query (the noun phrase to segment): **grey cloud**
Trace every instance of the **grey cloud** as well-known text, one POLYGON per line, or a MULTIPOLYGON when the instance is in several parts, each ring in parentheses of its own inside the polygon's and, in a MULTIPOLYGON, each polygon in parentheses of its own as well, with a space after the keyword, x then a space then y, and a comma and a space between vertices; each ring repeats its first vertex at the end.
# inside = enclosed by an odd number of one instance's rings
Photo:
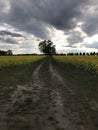
POLYGON ((12 44, 19 44, 17 40, 17 39, 14 38, 22 37, 24 36, 18 33, 13 33, 9 31, 3 30, 4 31, 0 31, 0 39, 3 43, 4 42, 12 44))
POLYGON ((1 36, 0 37, 0 41, 5 42, 11 44, 20 44, 17 42, 18 41, 13 38, 13 37, 1 36))
POLYGON ((13 44, 20 44, 18 42, 10 37, 11 38, 7 38, 4 40, 8 43, 13 44))
POLYGON ((9 12, 5 15, 4 16, 4 21, 9 24, 10 24, 19 29, 23 31, 25 31, 35 35, 38 37, 45 39, 50 37, 47 29, 46 26, 54 26, 55 28, 63 30, 63 31, 75 28, 77 23, 82 15, 82 11, 87 2, 86 0, 27 0, 29 1, 23 0, 9 0, 10 4, 10 8, 9 12))
POLYGON ((5 17, 8 13, 8 11, 10 7, 10 5, 9 0, 0 0, 0 22, 4 22, 4 21, 6 17, 5 17))
POLYGON ((16 0, 0 0, 0 21, 9 24, 22 31, 24 31, 33 34, 38 37, 44 39, 51 39, 49 33, 47 29, 47 27, 50 27, 51 28, 52 26, 58 29, 62 30, 66 32, 66 35, 69 35, 68 40, 70 46, 74 46, 72 45, 79 42, 82 42, 84 38, 79 32, 71 32, 70 34, 70 30, 73 30, 76 26, 78 22, 83 22, 83 24, 81 27, 81 29, 89 35, 93 35, 97 33, 98 33, 98 7, 95 6, 98 4, 98 0, 54 0, 16 0), (7 6, 6 2, 9 1, 10 7, 9 11, 7 12, 1 11, 3 10, 7 10, 7 6), (91 8, 94 9, 94 13, 93 14, 89 11, 91 8))
POLYGON ((72 47, 72 45, 74 45, 76 43, 82 42, 84 38, 81 33, 82 32, 76 31, 71 31, 71 34, 70 32, 68 39, 67 37, 67 41, 70 43, 70 47, 72 47))
POLYGON ((70 45, 62 46, 65 48, 78 48, 74 46, 73 46, 69 44, 70 45))
POLYGON ((89 48, 98 49, 98 42, 97 42, 90 44, 86 44, 85 47, 89 48))
POLYGON ((81 28, 82 28, 82 30, 88 34, 90 36, 91 36, 98 33, 98 0, 90 0, 90 2, 88 6, 88 8, 86 8, 84 13, 84 17, 82 17, 83 24, 81 28))
POLYGON ((96 14, 96 15, 89 18, 88 17, 85 23, 82 27, 83 31, 87 33, 89 37, 90 36, 91 36, 98 33, 98 14, 96 14))
POLYGON ((0 35, 5 36, 5 35, 9 35, 13 37, 24 37, 22 35, 18 33, 14 33, 4 30, 5 31, 0 31, 0 35))

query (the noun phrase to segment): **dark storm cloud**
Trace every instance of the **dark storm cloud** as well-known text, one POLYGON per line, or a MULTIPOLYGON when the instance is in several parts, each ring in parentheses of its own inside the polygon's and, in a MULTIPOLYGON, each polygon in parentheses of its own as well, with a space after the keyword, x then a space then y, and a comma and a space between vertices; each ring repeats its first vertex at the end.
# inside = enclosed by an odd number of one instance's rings
POLYGON ((98 0, 90 0, 89 3, 89 4, 85 10, 84 14, 85 15, 81 18, 83 22, 82 29, 83 31, 87 33, 87 35, 91 36, 97 34, 98 32, 98 0))
POLYGON ((19 38, 24 36, 18 33, 13 33, 9 31, 3 30, 4 31, 0 31, 0 41, 12 44, 19 44, 17 40, 17 39, 14 38, 19 38))
POLYGON ((11 37, 4 37, 0 36, 0 40, 2 44, 3 41, 3 43, 16 44, 20 44, 16 41, 18 40, 16 40, 11 37))
POLYGON ((6 42, 12 44, 19 44, 17 41, 10 37, 3 40, 6 42))
POLYGON ((23 31, 25 31, 33 34, 41 38, 49 38, 49 33, 46 27, 47 26, 52 26, 58 29, 60 29, 64 31, 75 28, 77 23, 82 15, 82 11, 84 7, 87 3, 86 0, 27 0, 29 1, 23 0, 9 0, 10 4, 10 9, 8 13, 6 13, 4 20, 6 22, 23 31))
POLYGON ((0 35, 2 36, 9 35, 13 37, 24 37, 22 35, 18 33, 14 33, 4 30, 5 31, 0 31, 0 35))
POLYGON ((91 36, 98 33, 98 12, 97 14, 91 17, 88 17, 85 21, 85 22, 82 27, 83 31, 87 33, 89 37, 90 36, 91 36))
MULTIPOLYGON (((0 0, 0 21, 8 24, 13 26, 14 27, 19 29, 19 30, 27 32, 33 34, 38 37, 44 39, 51 39, 47 27, 52 27, 52 26, 58 29, 65 31, 66 35, 69 35, 68 39, 67 39, 71 46, 76 43, 81 42, 82 42, 84 38, 81 34, 77 32, 73 33, 73 30, 70 34, 70 31, 68 30, 72 30, 75 28, 78 22, 82 22, 83 24, 81 28, 83 31, 87 33, 87 35, 91 35, 90 36, 95 34, 98 33, 98 10, 97 3, 98 5, 98 0, 53 0, 0 0), (94 13, 93 11, 94 9, 94 13)), ((13 37, 18 34, 7 34, 9 35, 13 35, 13 37)))
POLYGON ((3 42, 4 43, 15 44, 19 44, 17 40, 18 39, 13 38, 19 36, 13 33, 8 32, 10 31, 0 31, 0 38, 1 44, 3 42))
POLYGON ((19 44, 17 41, 10 37, 9 38, 5 38, 5 39, 0 37, 0 41, 2 41, 0 43, 5 42, 3 43, 15 44, 19 44))
POLYGON ((70 44, 70 46, 74 45, 75 43, 79 43, 83 41, 84 37, 82 36, 81 32, 77 31, 72 31, 70 35, 69 33, 69 38, 68 36, 67 40, 70 44))

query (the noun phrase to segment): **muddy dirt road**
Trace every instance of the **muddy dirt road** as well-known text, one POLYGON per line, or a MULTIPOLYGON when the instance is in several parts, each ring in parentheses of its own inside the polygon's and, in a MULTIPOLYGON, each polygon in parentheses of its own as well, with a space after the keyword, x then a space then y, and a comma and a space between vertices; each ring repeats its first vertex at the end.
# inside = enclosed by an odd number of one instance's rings
POLYGON ((36 69, 33 73, 31 78, 31 82, 26 85, 22 86, 21 85, 17 85, 16 89, 11 93, 10 98, 4 105, 4 102, 2 101, 0 109, 0 130, 93 130, 94 126, 92 124, 89 119, 89 115, 88 117, 82 117, 83 113, 84 115, 84 110, 83 105, 79 99, 78 98, 76 93, 66 84, 66 80, 61 74, 55 65, 53 64, 51 59, 47 59, 49 60, 44 60, 36 69))

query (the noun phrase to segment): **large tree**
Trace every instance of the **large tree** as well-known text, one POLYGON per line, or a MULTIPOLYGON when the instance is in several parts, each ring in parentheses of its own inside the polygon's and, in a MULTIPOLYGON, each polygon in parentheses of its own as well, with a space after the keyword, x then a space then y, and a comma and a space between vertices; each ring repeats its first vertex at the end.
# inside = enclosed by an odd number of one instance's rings
POLYGON ((55 45, 52 44, 54 43, 49 40, 45 41, 47 40, 43 41, 39 43, 39 50, 42 52, 46 55, 52 55, 56 54, 56 52, 55 45))

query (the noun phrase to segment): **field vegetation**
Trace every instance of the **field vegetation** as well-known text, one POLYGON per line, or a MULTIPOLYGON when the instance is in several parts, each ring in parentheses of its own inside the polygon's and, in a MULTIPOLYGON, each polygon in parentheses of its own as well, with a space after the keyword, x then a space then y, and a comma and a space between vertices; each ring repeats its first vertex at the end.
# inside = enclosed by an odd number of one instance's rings
POLYGON ((52 130, 92 130, 98 130, 98 72, 98 57, 96 56, 39 56, 2 56, 0 59, 0 115, 1 117, 0 130, 5 130, 3 129, 11 130, 15 129, 16 130, 30 130, 34 129, 35 130, 40 129, 47 130, 45 129, 52 130))
POLYGON ((0 85, 9 86, 11 85, 11 87, 14 83, 14 85, 17 84, 26 84, 30 78, 32 74, 32 73, 37 66, 42 60, 45 57, 43 56, 0 56, 0 85))
POLYGON ((66 67, 70 68, 70 67, 74 69, 79 69, 77 70, 85 71, 96 74, 98 73, 98 57, 96 56, 55 56, 54 58, 59 62, 62 64, 65 64, 66 66, 66 67))
MULTIPOLYGON (((98 91, 98 57, 96 56, 54 56, 54 63, 55 67, 56 65, 59 67, 57 67, 59 71, 63 76, 64 80, 66 81, 66 85, 70 87, 68 88, 71 88, 72 92, 75 92, 77 96, 77 99, 80 103, 81 101, 80 107, 82 103, 82 106, 83 107, 80 111, 79 109, 77 110, 81 112, 80 113, 82 120, 85 120, 87 117, 87 121, 86 124, 88 124, 88 120, 92 122, 95 128, 96 127, 97 129, 98 125, 98 91), (85 112, 82 112, 83 111, 85 112)), ((66 103, 65 104, 66 106, 66 103)))
POLYGON ((30 64, 35 62, 43 58, 43 56, 1 56, 0 59, 0 70, 7 69, 13 67, 17 67, 18 66, 30 64))
POLYGON ((73 89, 74 89, 83 96, 85 94, 87 96, 92 97, 90 98, 97 100, 98 102, 98 57, 96 56, 54 56, 54 62, 55 60, 54 64, 57 64, 59 69, 61 68, 63 70, 61 70, 67 82, 68 79, 68 82, 73 89))

